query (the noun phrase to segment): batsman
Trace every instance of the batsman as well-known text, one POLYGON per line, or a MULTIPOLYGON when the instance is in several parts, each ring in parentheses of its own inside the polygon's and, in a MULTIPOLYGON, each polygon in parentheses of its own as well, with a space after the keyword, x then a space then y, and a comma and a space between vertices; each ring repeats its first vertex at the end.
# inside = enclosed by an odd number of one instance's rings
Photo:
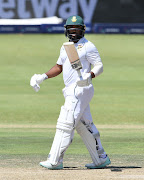
POLYGON ((103 65, 99 54, 97 49, 93 43, 87 40, 84 36, 86 27, 81 17, 75 15, 68 18, 64 26, 65 30, 65 35, 69 40, 69 42, 63 44, 61 48, 59 57, 56 63, 48 72, 41 74, 37 74, 33 75, 30 81, 30 84, 37 93, 40 88, 40 84, 45 80, 57 76, 61 73, 63 73, 63 78, 65 87, 62 91, 65 99, 65 103, 61 108, 56 127, 56 131, 50 152, 46 161, 40 162, 40 165, 46 168, 51 169, 63 169, 63 158, 66 151, 69 146, 72 142, 74 135, 75 129, 81 137, 85 145, 88 150, 92 160, 92 163, 84 165, 89 169, 103 168, 110 164, 110 160, 103 147, 100 138, 100 134, 93 122, 89 104, 94 94, 94 88, 92 82, 92 80, 103 72, 103 65))

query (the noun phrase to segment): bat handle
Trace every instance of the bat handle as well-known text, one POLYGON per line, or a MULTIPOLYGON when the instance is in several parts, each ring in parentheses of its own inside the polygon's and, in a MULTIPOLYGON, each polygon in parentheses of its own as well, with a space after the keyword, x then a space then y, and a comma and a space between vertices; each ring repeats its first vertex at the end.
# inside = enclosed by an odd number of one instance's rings
POLYGON ((81 74, 80 69, 77 69, 78 77, 79 75, 80 80, 83 80, 83 78, 81 74))

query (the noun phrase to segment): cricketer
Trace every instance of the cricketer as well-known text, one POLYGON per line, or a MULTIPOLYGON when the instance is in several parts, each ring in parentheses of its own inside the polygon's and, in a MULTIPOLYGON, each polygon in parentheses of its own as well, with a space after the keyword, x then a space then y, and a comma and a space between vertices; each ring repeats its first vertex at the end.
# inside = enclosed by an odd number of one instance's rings
POLYGON ((69 41, 69 42, 73 42, 78 54, 80 62, 82 66, 80 70, 82 76, 82 80, 79 76, 76 67, 77 64, 72 67, 72 65, 69 59, 64 46, 61 47, 60 54, 56 64, 47 72, 43 74, 37 74, 33 75, 30 81, 30 84, 36 92, 40 90, 40 83, 47 79, 52 78, 62 73, 65 86, 63 90, 63 94, 65 99, 65 102, 61 109, 57 122, 55 135, 50 152, 46 161, 40 162, 40 165, 46 168, 51 169, 63 169, 63 158, 66 150, 72 142, 74 135, 75 128, 77 132, 80 135, 90 154, 92 161, 92 163, 84 165, 89 169, 103 168, 111 163, 111 162, 102 145, 100 138, 100 134, 93 122, 92 116, 90 110, 90 106, 89 104, 94 94, 94 88, 92 82, 92 80, 103 72, 103 65, 99 54, 97 49, 93 43, 87 40, 84 36, 86 27, 83 20, 80 16, 75 15, 68 18, 65 25, 65 34, 69 41))

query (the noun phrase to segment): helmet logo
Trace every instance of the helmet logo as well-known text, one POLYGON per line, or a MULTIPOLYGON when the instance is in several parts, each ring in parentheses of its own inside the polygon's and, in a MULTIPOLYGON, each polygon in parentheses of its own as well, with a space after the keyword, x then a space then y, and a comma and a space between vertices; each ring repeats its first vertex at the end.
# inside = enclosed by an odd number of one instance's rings
POLYGON ((76 16, 73 16, 71 20, 73 21, 71 22, 76 22, 77 21, 76 16))

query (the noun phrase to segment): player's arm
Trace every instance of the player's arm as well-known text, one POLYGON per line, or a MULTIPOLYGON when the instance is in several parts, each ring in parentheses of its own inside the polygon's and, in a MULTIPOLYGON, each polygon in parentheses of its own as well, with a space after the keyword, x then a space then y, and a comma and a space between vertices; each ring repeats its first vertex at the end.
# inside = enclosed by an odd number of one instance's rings
POLYGON ((93 66, 93 67, 90 73, 91 73, 91 77, 94 78, 100 75, 103 71, 103 64, 100 57, 99 53, 95 46, 91 43, 89 43, 86 49, 87 51, 87 55, 86 53, 87 59, 93 66))
POLYGON ((45 73, 48 77, 48 78, 52 78, 58 75, 62 72, 62 65, 60 65, 56 64, 56 65, 52 67, 49 71, 45 73))
POLYGON ((40 87, 39 85, 45 80, 49 78, 52 78, 58 75, 62 72, 62 65, 60 65, 56 64, 56 65, 52 67, 49 71, 43 74, 34 74, 31 79, 30 82, 30 84, 36 92, 38 92, 40 88, 40 87))
POLYGON ((91 73, 91 77, 94 78, 101 74, 103 71, 103 66, 102 62, 98 62, 96 63, 95 63, 93 68, 90 73, 91 73))
POLYGON ((91 70, 90 74, 91 72, 91 77, 94 78, 95 78, 95 75, 91 70))
POLYGON ((83 86, 89 85, 91 82, 92 78, 94 78, 100 75, 103 71, 103 65, 99 54, 97 49, 96 48, 92 43, 88 43, 88 45, 86 47, 86 57, 87 59, 93 66, 92 70, 90 72, 83 74, 83 80, 81 80, 77 81, 77 85, 82 87, 83 86))

